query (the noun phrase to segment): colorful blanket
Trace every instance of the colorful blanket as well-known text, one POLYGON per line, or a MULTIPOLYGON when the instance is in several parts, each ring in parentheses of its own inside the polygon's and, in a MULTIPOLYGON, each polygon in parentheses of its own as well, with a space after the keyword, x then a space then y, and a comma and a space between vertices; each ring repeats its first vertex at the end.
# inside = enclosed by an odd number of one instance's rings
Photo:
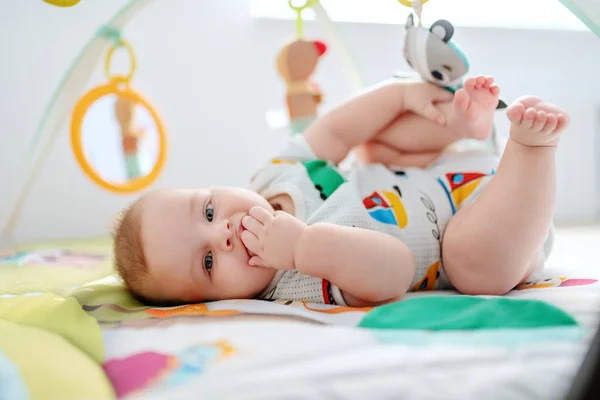
POLYGON ((106 349, 105 370, 118 396, 126 398, 186 398, 190 397, 259 399, 332 397, 347 398, 391 398, 398 393, 409 393, 411 398, 437 398, 442 392, 446 398, 474 399, 515 398, 547 399, 558 398, 566 390, 587 347, 587 343, 596 323, 600 304, 599 285, 596 279, 563 276, 530 282, 502 298, 458 296, 453 292, 412 293, 405 301, 381 307, 361 309, 296 302, 228 301, 164 308, 147 307, 134 301, 116 284, 92 285, 74 294, 88 313, 100 322, 106 349))
POLYGON ((459 296, 454 292, 414 292, 401 302, 374 308, 355 308, 285 301, 234 300, 160 308, 146 306, 134 300, 112 275, 94 282, 59 285, 61 295, 40 291, 0 296, 0 398, 21 399, 142 398, 239 398, 246 399, 339 397, 344 398, 395 398, 399 392, 413 398, 434 398, 443 393, 445 398, 558 398, 567 390, 600 316, 600 275, 592 267, 564 275, 549 271, 550 275, 522 285, 504 297, 459 296))

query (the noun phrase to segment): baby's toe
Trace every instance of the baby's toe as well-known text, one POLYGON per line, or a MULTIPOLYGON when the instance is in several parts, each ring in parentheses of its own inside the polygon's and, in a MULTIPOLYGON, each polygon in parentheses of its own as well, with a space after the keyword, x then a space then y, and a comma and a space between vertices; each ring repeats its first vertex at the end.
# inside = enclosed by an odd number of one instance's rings
POLYGON ((534 108, 529 108, 528 107, 524 114, 522 124, 525 128, 531 129, 534 123, 534 121, 537 115, 537 110, 534 108))
POLYGON ((465 89, 470 90, 472 90, 476 88, 477 82, 477 78, 475 78, 471 77, 466 80, 463 85, 465 89))
POLYGON ((542 130, 542 133, 547 134, 549 134, 555 131, 558 125, 558 118, 556 114, 548 114, 546 122, 542 130))
POLYGON ((468 92, 467 94, 466 90, 461 89, 456 92, 453 101, 454 109, 460 112, 466 112, 469 107, 469 102, 470 98, 468 92))
POLYGON ((494 83, 494 81, 493 77, 487 76, 484 78, 483 86, 487 88, 487 87, 491 87, 494 83))
POLYGON ((541 111, 538 111, 533 124, 532 129, 535 132, 540 132, 544 127, 547 121, 548 114, 544 111, 539 110, 541 111))
POLYGON ((567 126, 569 123, 569 119, 565 114, 559 113, 557 117, 558 121, 556 129, 558 131, 560 131, 567 127, 567 126))
POLYGON ((486 82, 486 78, 482 76, 478 76, 480 77, 477 77, 475 89, 480 89, 484 87, 486 82))
POLYGON ((525 109, 524 105, 520 103, 513 103, 507 110, 507 116, 510 122, 514 124, 521 124, 524 115, 525 109))
POLYGON ((500 89, 498 85, 494 84, 493 84, 489 86, 490 92, 493 96, 498 96, 500 92, 500 89))

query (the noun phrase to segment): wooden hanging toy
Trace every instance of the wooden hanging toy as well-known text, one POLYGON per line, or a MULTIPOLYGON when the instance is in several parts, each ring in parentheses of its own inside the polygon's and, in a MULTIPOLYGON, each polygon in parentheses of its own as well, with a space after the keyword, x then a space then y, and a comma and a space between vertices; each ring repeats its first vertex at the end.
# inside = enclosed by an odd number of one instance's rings
POLYGON ((296 26, 296 38, 286 43, 277 53, 276 64, 278 73, 285 83, 286 87, 286 105, 291 126, 292 134, 303 132, 308 125, 316 118, 318 106, 323 102, 322 93, 318 85, 310 78, 316 70, 319 60, 327 52, 327 47, 324 42, 317 40, 308 40, 303 37, 303 28, 302 11, 316 4, 318 0, 306 0, 302 6, 293 6, 292 0, 288 0, 289 7, 297 13, 296 26))
POLYGON ((127 177, 130 179, 134 179, 143 175, 140 164, 139 149, 139 142, 144 136, 144 129, 135 126, 135 111, 139 104, 129 99, 120 97, 115 100, 115 116, 120 126, 123 152, 125 158, 127 177))

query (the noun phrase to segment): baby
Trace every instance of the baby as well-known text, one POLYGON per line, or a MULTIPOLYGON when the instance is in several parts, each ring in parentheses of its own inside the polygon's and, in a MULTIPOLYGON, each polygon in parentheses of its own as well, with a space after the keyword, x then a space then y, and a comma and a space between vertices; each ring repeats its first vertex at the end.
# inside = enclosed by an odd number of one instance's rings
POLYGON ((251 179, 251 190, 231 187, 214 187, 190 190, 161 189, 149 192, 124 211, 114 234, 116 268, 129 289, 139 299, 150 304, 166 305, 241 298, 298 300, 356 307, 379 305, 399 300, 409 291, 449 289, 472 295, 504 295, 542 266, 548 255, 555 198, 555 154, 560 134, 568 124, 568 116, 557 107, 533 96, 521 97, 506 110, 511 123, 510 138, 501 159, 485 151, 446 153, 443 148, 463 138, 487 139, 491 134, 499 89, 491 77, 469 78, 454 95, 429 83, 390 81, 359 95, 319 118, 305 132, 290 139, 286 147, 251 179), (336 165, 354 149, 364 162, 345 172, 336 165))

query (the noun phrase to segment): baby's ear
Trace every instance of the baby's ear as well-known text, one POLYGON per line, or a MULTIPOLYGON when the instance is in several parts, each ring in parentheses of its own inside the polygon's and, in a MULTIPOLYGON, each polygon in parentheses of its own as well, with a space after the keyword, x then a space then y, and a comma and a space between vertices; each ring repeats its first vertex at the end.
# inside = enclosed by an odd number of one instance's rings
POLYGON ((406 30, 407 30, 415 26, 414 22, 414 18, 412 13, 410 13, 407 19, 406 24, 406 30))
POLYGON ((444 42, 448 42, 452 37, 454 33, 454 29, 453 25, 449 22, 445 20, 438 20, 431 26, 430 31, 432 34, 440 38, 444 42))

